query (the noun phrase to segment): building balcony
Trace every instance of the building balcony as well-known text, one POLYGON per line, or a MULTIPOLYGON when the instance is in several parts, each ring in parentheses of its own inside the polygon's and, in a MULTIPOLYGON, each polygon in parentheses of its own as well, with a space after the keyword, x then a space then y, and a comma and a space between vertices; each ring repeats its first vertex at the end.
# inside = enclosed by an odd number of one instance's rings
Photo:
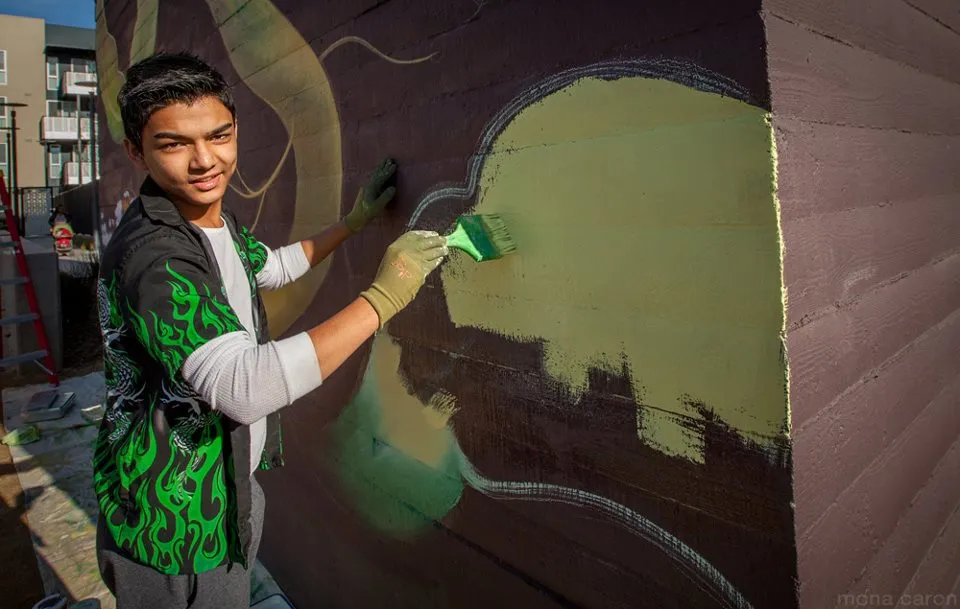
POLYGON ((90 162, 79 163, 74 161, 63 164, 62 185, 77 185, 86 184, 92 181, 92 166, 90 162))
POLYGON ((98 76, 94 73, 80 72, 69 71, 64 73, 61 80, 62 84, 62 94, 65 96, 72 96, 79 95, 84 96, 96 93, 96 86, 82 85, 76 83, 89 82, 96 82, 98 76))
MULTIPOLYGON (((43 116, 41 123, 41 140, 45 142, 57 142, 66 141, 75 142, 78 138, 78 117, 50 116, 43 116)), ((90 118, 82 118, 80 121, 80 132, 79 137, 84 141, 90 140, 90 118)))

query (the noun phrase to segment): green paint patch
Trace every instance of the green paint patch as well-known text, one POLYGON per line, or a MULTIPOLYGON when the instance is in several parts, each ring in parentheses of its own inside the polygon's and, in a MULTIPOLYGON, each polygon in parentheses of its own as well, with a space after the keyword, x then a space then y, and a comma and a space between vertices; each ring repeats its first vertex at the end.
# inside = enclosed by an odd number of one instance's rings
POLYGON ((703 462, 703 440, 682 422, 698 415, 683 406, 683 395, 710 405, 720 419, 753 441, 771 446, 787 427, 780 340, 784 314, 781 298, 780 256, 770 129, 764 109, 657 78, 583 79, 523 110, 500 134, 484 164, 474 214, 500 214, 517 243, 517 254, 480 265, 458 255, 441 272, 452 320, 458 325, 484 328, 504 335, 545 340, 545 372, 566 384, 575 395, 585 390, 590 367, 618 370, 626 360, 638 395, 657 412, 638 417, 638 438, 668 454, 703 462))
POLYGON ((341 482, 366 520, 378 529, 399 537, 411 536, 445 516, 458 502, 463 490, 463 483, 459 471, 459 449, 447 422, 454 409, 449 396, 443 396, 437 407, 425 406, 403 386, 398 372, 400 349, 384 334, 375 340, 369 363, 359 391, 338 419, 333 430, 341 482))

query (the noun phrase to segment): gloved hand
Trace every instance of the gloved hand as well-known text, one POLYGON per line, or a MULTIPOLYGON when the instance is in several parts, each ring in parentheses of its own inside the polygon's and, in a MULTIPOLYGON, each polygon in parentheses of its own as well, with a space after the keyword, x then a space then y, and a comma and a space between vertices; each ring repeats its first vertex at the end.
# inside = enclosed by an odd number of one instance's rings
POLYGON ((442 261, 447 254, 446 238, 433 231, 411 231, 404 234, 388 247, 379 268, 373 284, 361 294, 377 312, 380 321, 379 328, 382 330, 388 320, 412 301, 424 283, 426 278, 442 261))
POLYGON ((396 170, 396 163, 391 157, 383 160, 373 172, 367 184, 359 191, 353 208, 344 218, 345 223, 349 230, 355 233, 365 226, 373 217, 380 213, 394 196, 396 191, 395 187, 391 186, 384 189, 385 184, 394 174, 396 170))

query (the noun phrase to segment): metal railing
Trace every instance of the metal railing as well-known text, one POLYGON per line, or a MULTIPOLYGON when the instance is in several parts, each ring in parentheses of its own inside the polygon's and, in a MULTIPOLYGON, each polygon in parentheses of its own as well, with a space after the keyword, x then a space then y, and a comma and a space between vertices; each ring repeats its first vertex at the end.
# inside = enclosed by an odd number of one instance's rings
MULTIPOLYGON (((47 141, 76 141, 77 137, 77 117, 55 116, 43 116, 41 124, 41 139, 47 141)), ((85 141, 90 139, 90 117, 80 119, 80 138, 85 141)))
POLYGON ((87 85, 79 85, 76 83, 85 82, 96 82, 97 78, 96 73, 70 71, 63 74, 62 81, 62 90, 65 95, 88 95, 95 92, 96 87, 87 85))
POLYGON ((92 181, 92 164, 88 162, 79 163, 74 161, 63 164, 63 184, 68 185, 74 185, 85 184, 92 181))

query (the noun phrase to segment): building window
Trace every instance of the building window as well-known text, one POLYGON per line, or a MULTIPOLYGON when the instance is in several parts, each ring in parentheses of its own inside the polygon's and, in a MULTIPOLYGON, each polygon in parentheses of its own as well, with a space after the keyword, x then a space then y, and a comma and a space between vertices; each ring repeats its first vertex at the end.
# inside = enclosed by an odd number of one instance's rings
POLYGON ((76 110, 76 102, 72 100, 47 100, 46 103, 47 116, 56 117, 74 117, 77 115, 76 110))
POLYGON ((59 87, 59 65, 56 58, 52 57, 47 57, 47 90, 56 91, 59 87))
POLYGON ((6 50, 0 50, 0 85, 7 85, 7 54, 6 50))
POLYGON ((71 58, 71 71, 78 73, 93 73, 95 70, 93 66, 93 62, 82 58, 71 58))
POLYGON ((5 142, 0 143, 0 170, 3 174, 5 182, 8 183, 10 174, 9 171, 7 150, 7 146, 5 142))
MULTIPOLYGON (((9 127, 9 108, 4 105, 0 105, 0 129, 4 129, 9 127)), ((5 104, 7 101, 7 97, 3 96, 0 96, 0 104, 5 104)))
POLYGON ((48 164, 49 169, 48 174, 50 179, 59 180, 62 174, 62 157, 60 145, 53 145, 49 147, 48 164))

